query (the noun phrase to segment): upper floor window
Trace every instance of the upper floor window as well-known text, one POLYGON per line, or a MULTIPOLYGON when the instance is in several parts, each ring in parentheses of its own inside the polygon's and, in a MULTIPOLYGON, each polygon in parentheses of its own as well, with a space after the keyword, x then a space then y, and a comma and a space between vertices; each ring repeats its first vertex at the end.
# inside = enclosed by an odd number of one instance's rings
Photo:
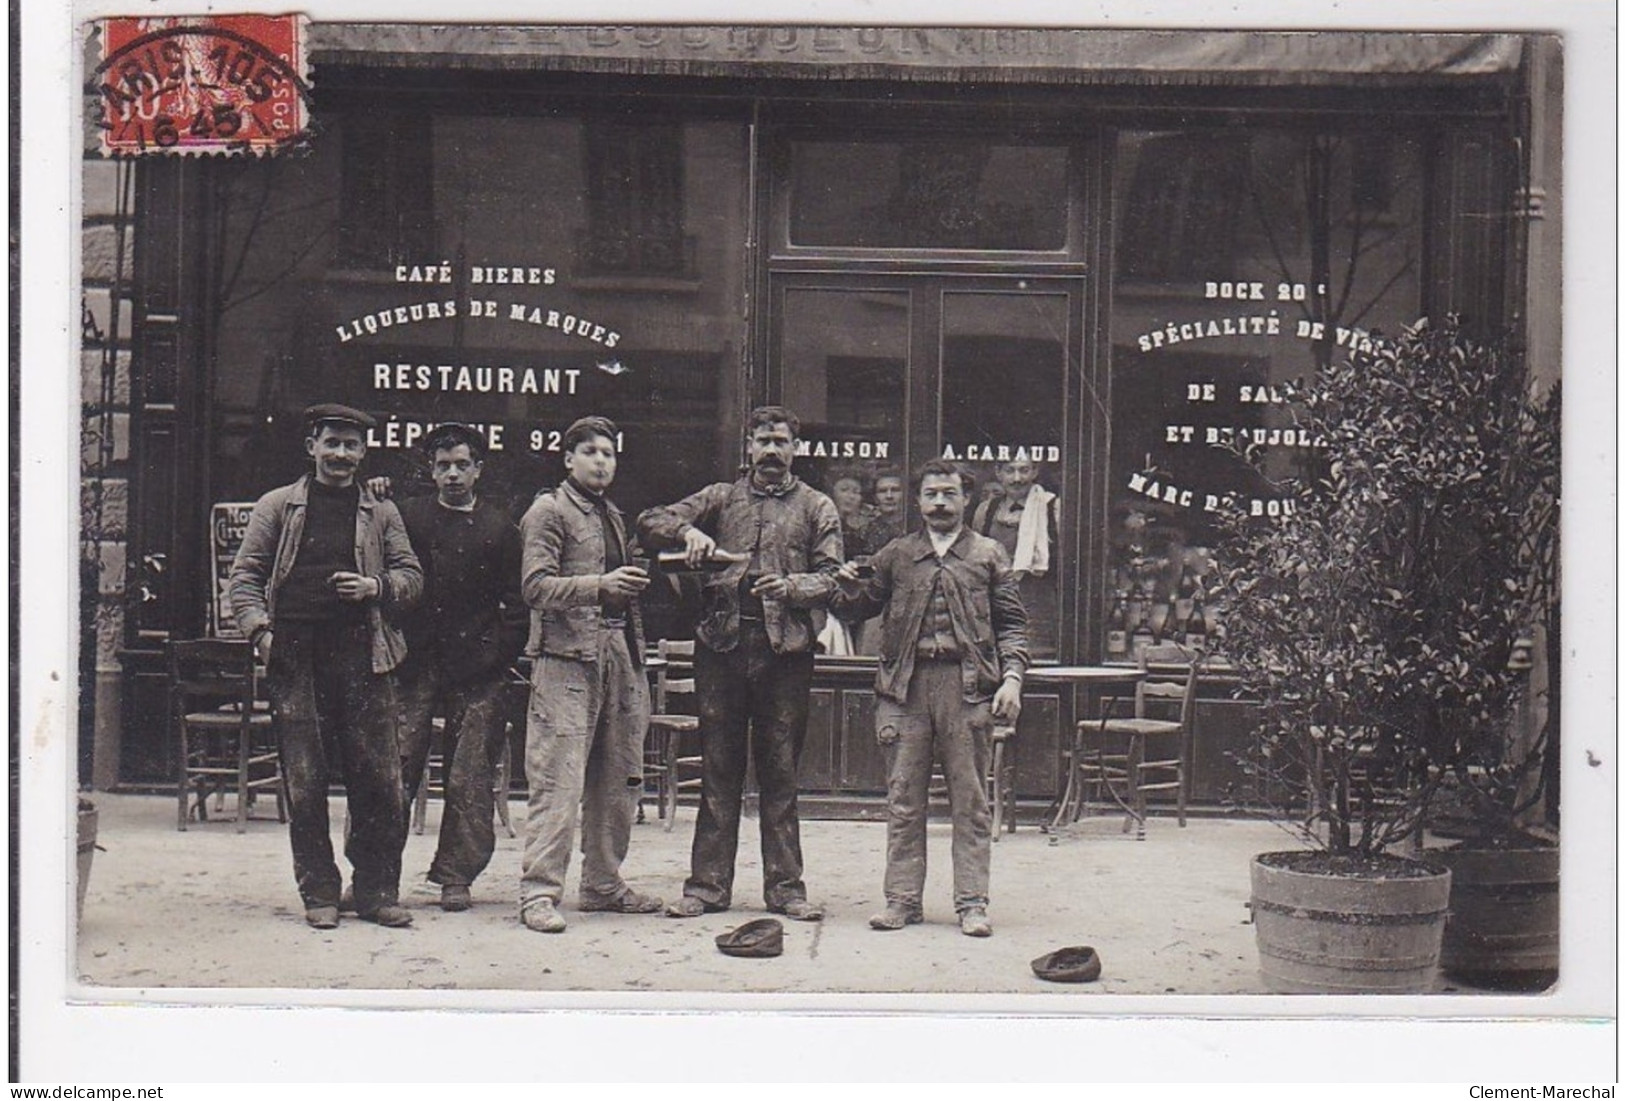
POLYGON ((590 276, 638 276, 685 277, 692 274, 692 248, 684 232, 684 189, 682 128, 675 122, 633 123, 592 121, 584 125, 586 226, 578 246, 579 274, 590 276))
POLYGON ((343 269, 381 269, 419 260, 433 251, 435 237, 432 120, 424 111, 369 111, 346 115, 342 130, 342 159, 336 266, 343 269))
POLYGON ((1068 153, 1066 146, 999 143, 982 138, 933 138, 898 140, 804 140, 791 142, 789 238, 797 246, 1028 251, 1063 250, 1067 243, 1068 153))

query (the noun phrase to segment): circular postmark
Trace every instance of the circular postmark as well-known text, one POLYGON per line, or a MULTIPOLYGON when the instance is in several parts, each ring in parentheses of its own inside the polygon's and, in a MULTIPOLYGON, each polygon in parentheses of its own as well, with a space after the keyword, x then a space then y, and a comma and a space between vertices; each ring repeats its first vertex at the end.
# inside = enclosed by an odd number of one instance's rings
POLYGON ((103 154, 270 152, 303 138, 308 122, 310 86, 305 78, 304 31, 302 17, 261 15, 176 19, 113 18, 99 21, 102 59, 87 81, 85 91, 95 99, 96 122, 103 154))

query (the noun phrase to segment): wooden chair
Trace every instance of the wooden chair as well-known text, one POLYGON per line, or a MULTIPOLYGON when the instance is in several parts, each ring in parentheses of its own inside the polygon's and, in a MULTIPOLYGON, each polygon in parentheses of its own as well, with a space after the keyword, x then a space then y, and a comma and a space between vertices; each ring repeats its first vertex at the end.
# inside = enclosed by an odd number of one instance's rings
POLYGON ((1080 720, 1078 727, 1078 755, 1075 763, 1081 783, 1094 788, 1097 798, 1102 789, 1125 811, 1124 832, 1132 821, 1137 827, 1136 840, 1145 839, 1146 792, 1175 791, 1178 824, 1185 828, 1194 719, 1202 655, 1171 644, 1146 648, 1138 662, 1142 677, 1135 687, 1132 716, 1112 717, 1115 700, 1105 700, 1101 718, 1080 720), (1175 717, 1158 717, 1152 713, 1159 709, 1175 717))
POLYGON ((185 831, 194 813, 199 821, 208 821, 208 800, 213 795, 222 811, 225 793, 233 791, 236 799, 235 818, 238 833, 244 832, 259 791, 273 791, 278 822, 287 822, 283 786, 268 704, 256 699, 255 655, 248 641, 228 639, 171 640, 167 649, 171 719, 178 734, 177 830, 185 831))
POLYGON ((694 641, 660 640, 656 652, 663 662, 656 674, 653 704, 645 750, 645 772, 656 780, 657 811, 669 833, 674 826, 679 795, 684 790, 698 790, 701 782, 698 775, 684 775, 685 770, 697 774, 702 761, 697 745, 684 746, 685 735, 691 740, 699 730, 699 717, 692 712, 696 693, 694 663, 694 641), (685 706, 690 710, 674 710, 674 704, 685 706))
POLYGON ((1014 725, 996 722, 992 732, 993 743, 988 788, 992 812, 992 838, 996 842, 1005 826, 1013 834, 1016 830, 1013 748, 1011 744, 1016 732, 1014 725))
MULTIPOLYGON (((1015 736, 1015 727, 997 722, 992 729, 992 750, 988 773, 983 779, 992 813, 992 840, 996 842, 1005 829, 1015 833, 1016 826, 1013 778, 1013 759, 1008 750, 1010 741, 1015 736)), ((928 798, 932 800, 943 801, 948 799, 948 787, 939 762, 933 761, 928 798)))

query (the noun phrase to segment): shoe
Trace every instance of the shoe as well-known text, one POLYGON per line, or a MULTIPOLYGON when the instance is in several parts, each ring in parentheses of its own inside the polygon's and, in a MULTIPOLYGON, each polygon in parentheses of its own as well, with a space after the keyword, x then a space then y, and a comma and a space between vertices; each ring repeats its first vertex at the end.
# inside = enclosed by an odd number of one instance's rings
POLYGON ((694 896, 685 895, 666 906, 664 912, 667 917, 686 918, 696 917, 706 913, 714 913, 726 911, 729 906, 712 904, 694 896))
POLYGON ((993 930, 987 916, 985 908, 972 905, 959 914, 960 927, 963 935, 975 937, 986 937, 991 936, 993 930))
POLYGON ((340 920, 340 912, 337 906, 314 906, 306 909, 305 918, 308 925, 319 930, 329 930, 338 927, 340 920))
POLYGON ((353 886, 347 885, 342 890, 337 909, 341 913, 357 913, 357 908, 354 895, 353 886))
POLYGON ((621 894, 608 901, 589 899, 583 896, 578 902, 577 909, 581 912, 606 912, 626 914, 647 914, 659 912, 664 906, 663 900, 655 896, 643 894, 629 888, 621 894))
POLYGON ((411 911, 397 903, 386 903, 364 912, 357 912, 361 919, 389 928, 403 928, 411 925, 413 920, 411 911))
POLYGON ((899 903, 889 902, 882 913, 876 914, 869 919, 869 925, 873 930, 888 931, 903 929, 906 925, 922 923, 923 915, 919 909, 911 908, 899 903))
POLYGON ((779 914, 797 921, 821 921, 824 916, 823 908, 804 899, 796 899, 778 907, 768 906, 769 912, 779 914))
POLYGON ((568 925, 564 918, 557 911, 551 898, 539 897, 522 905, 520 918, 525 927, 533 931, 548 933, 563 933, 568 925))
POLYGON ((440 898, 440 906, 443 911, 450 912, 461 912, 469 910, 472 904, 470 888, 466 885, 456 884, 441 885, 440 898))

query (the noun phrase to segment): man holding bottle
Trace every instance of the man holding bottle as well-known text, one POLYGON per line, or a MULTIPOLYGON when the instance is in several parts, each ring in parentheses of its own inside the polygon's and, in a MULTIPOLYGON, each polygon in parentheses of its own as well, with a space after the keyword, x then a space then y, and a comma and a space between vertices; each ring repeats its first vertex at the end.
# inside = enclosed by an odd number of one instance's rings
POLYGON ((715 483, 674 504, 644 511, 637 526, 646 545, 683 547, 689 565, 700 568, 720 549, 738 557, 724 569, 707 573, 703 586, 705 609, 698 626, 695 665, 703 754, 701 800, 684 895, 666 910, 671 917, 691 917, 730 908, 748 749, 760 788, 760 824, 767 910, 797 920, 820 921, 824 910, 808 900, 803 875, 797 804, 798 766, 806 734, 816 635, 811 610, 827 604, 843 554, 840 516, 832 501, 790 474, 801 423, 792 411, 771 405, 751 412, 745 428, 749 474, 733 483, 715 483))

